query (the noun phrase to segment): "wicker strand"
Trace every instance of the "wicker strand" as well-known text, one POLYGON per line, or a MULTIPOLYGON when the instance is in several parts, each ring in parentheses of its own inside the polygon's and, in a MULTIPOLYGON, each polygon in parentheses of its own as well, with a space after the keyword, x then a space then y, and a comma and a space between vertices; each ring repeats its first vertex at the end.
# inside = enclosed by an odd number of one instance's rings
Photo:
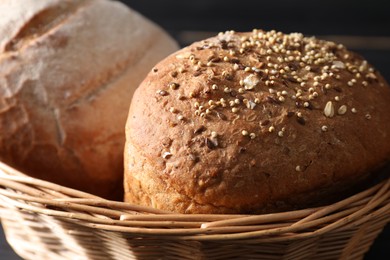
POLYGON ((311 209, 299 210, 296 211, 283 213, 269 214, 262 215, 258 216, 249 216, 236 219, 228 220, 224 220, 207 223, 202 224, 201 228, 206 228, 222 226, 248 225, 266 223, 270 221, 274 222, 292 220, 307 216, 316 212, 319 208, 315 208, 311 209))
POLYGON ((104 215, 109 217, 118 218, 122 215, 122 212, 114 210, 101 208, 97 207, 94 207, 86 205, 80 205, 72 203, 66 202, 59 202, 55 200, 51 199, 45 199, 21 194, 17 194, 5 191, 6 190, 0 190, 0 194, 6 195, 7 197, 31 202, 35 202, 40 203, 44 205, 60 208, 72 210, 77 210, 98 214, 104 215))
POLYGON ((299 225, 306 222, 314 219, 319 218, 337 210, 338 210, 343 207, 350 205, 360 200, 361 198, 369 196, 374 193, 378 190, 380 189, 380 184, 377 185, 367 190, 343 200, 333 204, 333 205, 324 208, 311 215, 310 215, 295 223, 294 225, 299 225))

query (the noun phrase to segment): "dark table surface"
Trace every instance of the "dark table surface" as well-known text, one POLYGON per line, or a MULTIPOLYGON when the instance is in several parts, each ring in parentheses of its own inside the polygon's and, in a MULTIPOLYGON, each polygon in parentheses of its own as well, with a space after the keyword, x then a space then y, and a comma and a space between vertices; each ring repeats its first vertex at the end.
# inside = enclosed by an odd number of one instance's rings
MULTIPOLYGON (((314 35, 320 38, 333 40, 344 44, 351 49, 361 54, 371 63, 390 81, 390 16, 386 0, 374 0, 368 1, 350 0, 338 1, 340 0, 316 1, 303 0, 291 1, 287 0, 259 1, 242 0, 238 1, 220 0, 204 0, 190 1, 168 0, 163 1, 153 0, 121 0, 126 4, 130 6, 157 23, 169 32, 183 46, 187 45, 194 41, 214 35, 218 32, 227 30, 246 31, 256 28, 268 30, 273 29, 285 32, 301 32, 307 35, 314 35)), ((385 229, 376 240, 371 249, 366 256, 365 260, 390 260, 390 224, 385 229)), ((2 229, 0 227, 0 259, 11 260, 19 259, 6 242, 2 229)))

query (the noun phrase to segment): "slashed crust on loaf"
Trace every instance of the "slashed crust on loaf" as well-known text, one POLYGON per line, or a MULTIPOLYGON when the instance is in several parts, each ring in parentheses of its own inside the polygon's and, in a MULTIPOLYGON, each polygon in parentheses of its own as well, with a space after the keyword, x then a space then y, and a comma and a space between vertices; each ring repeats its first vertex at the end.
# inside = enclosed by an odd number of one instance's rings
POLYGON ((0 7, 8 10, 0 21, 0 160, 5 162, 32 176, 75 188, 108 198, 121 199, 123 174, 123 148, 125 140, 123 131, 132 94, 142 79, 156 62, 177 49, 176 43, 162 30, 135 12, 118 2, 101 0, 69 1, 12 1, 1 2, 0 7))
POLYGON ((184 48, 156 65, 135 93, 131 106, 126 128, 125 167, 125 183, 126 201, 184 213, 240 213, 269 212, 303 207, 324 203, 354 187, 387 161, 390 156, 390 88, 378 72, 361 57, 347 50, 344 46, 295 33, 291 34, 255 30, 249 33, 226 32, 184 48))

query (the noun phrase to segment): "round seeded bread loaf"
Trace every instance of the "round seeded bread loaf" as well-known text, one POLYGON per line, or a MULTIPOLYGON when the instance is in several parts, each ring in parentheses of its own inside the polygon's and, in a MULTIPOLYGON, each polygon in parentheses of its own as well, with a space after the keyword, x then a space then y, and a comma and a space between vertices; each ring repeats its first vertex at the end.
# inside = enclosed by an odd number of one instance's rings
POLYGON ((161 62, 152 70, 135 93, 131 106, 126 128, 125 165, 125 201, 183 213, 254 213, 278 211, 299 208, 326 203, 344 194, 372 176, 375 171, 390 159, 390 88, 378 72, 361 57, 336 43, 305 37, 300 33, 285 34, 273 31, 255 30, 247 33, 227 32, 184 48, 161 62))
POLYGON ((124 129, 130 102, 133 92, 154 64, 177 49, 176 43, 157 26, 119 2, 102 0, 55 0, 47 1, 25 0, 5 0, 0 3, 0 160, 32 176, 75 188, 109 198, 123 199, 123 149, 125 141, 124 129))

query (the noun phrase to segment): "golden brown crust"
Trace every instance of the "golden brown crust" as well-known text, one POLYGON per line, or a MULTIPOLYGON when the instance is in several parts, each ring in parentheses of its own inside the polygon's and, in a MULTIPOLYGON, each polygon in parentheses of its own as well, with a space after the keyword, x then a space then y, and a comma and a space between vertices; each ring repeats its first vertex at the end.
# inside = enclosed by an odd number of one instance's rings
POLYGON ((334 195, 343 186, 365 178, 367 173, 388 160, 390 155, 390 88, 378 72, 359 56, 334 43, 304 37, 300 34, 286 34, 255 30, 249 33, 226 32, 183 49, 159 63, 148 75, 134 95, 126 127, 125 168, 125 183, 126 201, 187 213, 220 213, 261 212, 300 207, 318 202, 319 194, 326 197, 334 195))
POLYGON ((0 160, 32 176, 75 188, 108 198, 122 199, 124 130, 130 100, 135 89, 149 70, 156 62, 177 49, 176 43, 162 30, 135 12, 118 2, 101 0, 85 1, 64 1, 60 0, 46 1, 12 1, 1 1, 1 8, 10 11, 0 18, 0 130, 0 160))

